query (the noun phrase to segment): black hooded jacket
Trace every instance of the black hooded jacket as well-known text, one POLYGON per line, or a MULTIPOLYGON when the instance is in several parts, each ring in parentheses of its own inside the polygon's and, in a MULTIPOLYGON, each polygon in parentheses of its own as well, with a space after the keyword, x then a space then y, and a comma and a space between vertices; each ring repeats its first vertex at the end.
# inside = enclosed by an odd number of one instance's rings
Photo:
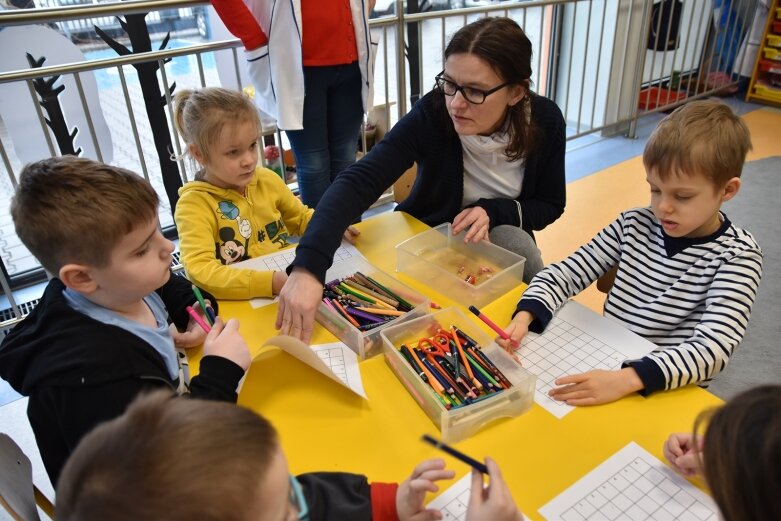
MULTIPOLYGON (((171 379, 161 356, 145 341, 124 329, 97 321, 71 308, 63 296, 64 284, 58 279, 51 279, 40 302, 30 315, 14 328, 0 345, 0 375, 19 393, 29 397, 27 412, 42 459, 52 483, 56 485, 60 473, 68 457, 83 436, 99 423, 120 416, 139 393, 161 388, 177 389, 177 382, 171 379)), ((205 356, 201 361, 199 374, 190 382, 190 394, 194 397, 233 402, 237 399, 236 388, 245 371, 228 359, 216 356, 205 356)), ((182 330, 190 319, 185 308, 195 302, 190 282, 181 277, 172 275, 167 283, 157 290, 165 305, 174 324, 182 330)), ((216 300, 211 295, 203 294, 216 305, 216 300)))

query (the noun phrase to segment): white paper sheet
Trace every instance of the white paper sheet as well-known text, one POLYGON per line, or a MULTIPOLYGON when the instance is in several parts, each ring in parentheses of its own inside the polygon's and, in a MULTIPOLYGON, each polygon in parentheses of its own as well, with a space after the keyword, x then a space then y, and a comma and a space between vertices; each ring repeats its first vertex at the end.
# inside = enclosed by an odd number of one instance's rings
POLYGON ((676 473, 647 451, 635 443, 631 442, 540 509, 539 513, 548 520, 575 521, 598 519, 631 521, 641 520, 718 521, 718 509, 711 498, 676 473))
POLYGON ((641 337, 614 321, 596 313, 576 302, 570 300, 556 313, 543 334, 530 333, 522 340, 521 345, 515 352, 520 358, 525 368, 537 376, 535 401, 557 418, 561 418, 576 407, 551 399, 547 392, 556 386, 554 380, 564 376, 583 373, 594 369, 619 370, 623 361, 641 358, 655 349, 656 345, 641 337))
MULTIPOLYGON (((255 269, 261 271, 284 271, 295 258, 295 247, 283 250, 237 263, 230 266, 243 269, 255 269)), ((355 246, 343 240, 341 245, 334 254, 334 266, 336 266, 339 262, 356 256, 363 257, 355 246)), ((253 308, 260 308, 275 303, 278 299, 276 298, 256 298, 249 301, 253 308)))
MULTIPOLYGON (((465 521, 466 515, 471 489, 471 473, 468 473, 452 485, 436 498, 427 505, 427 508, 440 510, 443 515, 443 521, 465 521)), ((528 519, 524 516, 524 520, 528 519)))
POLYGON ((354 392, 365 399, 367 399, 363 386, 358 363, 357 355, 343 343, 339 342, 309 346, 297 339, 289 336, 280 335, 272 338, 265 342, 263 346, 276 346, 280 348, 311 367, 354 392))

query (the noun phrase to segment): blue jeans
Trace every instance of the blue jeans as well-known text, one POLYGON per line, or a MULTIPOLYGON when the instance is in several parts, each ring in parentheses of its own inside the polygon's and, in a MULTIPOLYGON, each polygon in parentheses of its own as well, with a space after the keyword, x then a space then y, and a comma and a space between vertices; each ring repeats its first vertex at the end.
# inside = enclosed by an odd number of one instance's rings
POLYGON ((305 95, 302 130, 286 131, 294 155, 300 193, 303 203, 314 208, 337 175, 355 161, 359 132, 364 113, 362 101, 360 68, 357 61, 346 65, 322 66, 304 66, 305 95))

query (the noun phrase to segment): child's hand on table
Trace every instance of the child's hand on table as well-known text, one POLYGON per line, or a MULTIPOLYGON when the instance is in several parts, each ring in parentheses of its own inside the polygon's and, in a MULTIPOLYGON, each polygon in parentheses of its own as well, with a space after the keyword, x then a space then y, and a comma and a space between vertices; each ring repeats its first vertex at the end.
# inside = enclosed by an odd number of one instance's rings
POLYGON ((272 291, 273 295, 278 295, 281 290, 286 282, 288 278, 287 272, 283 270, 281 271, 274 271, 272 278, 272 291))
POLYGON ((701 460, 702 445, 703 437, 696 437, 690 433, 674 433, 669 436, 663 447, 664 456, 676 471, 686 477, 690 477, 702 475, 701 460))
POLYGON ((523 516, 516 505, 496 463, 493 459, 487 457, 485 461, 489 474, 489 485, 484 488, 483 483, 483 474, 476 470, 472 469, 472 477, 471 492, 465 521, 480 521, 484 520, 501 521, 523 521, 523 516))
POLYGON ((217 317, 212 327, 210 332, 205 338, 203 356, 212 355, 219 356, 232 361, 238 365, 245 371, 248 369, 251 363, 251 356, 247 346, 243 338, 239 332, 239 322, 235 319, 231 319, 225 324, 220 317, 217 317))
POLYGON ((441 519, 443 515, 437 510, 430 510, 425 508, 424 501, 427 492, 435 492, 439 490, 434 481, 452 479, 455 475, 454 471, 445 469, 445 462, 441 459, 430 459, 418 464, 413 471, 410 477, 399 485, 396 495, 396 504, 399 521, 425 521, 441 519))
POLYGON ((629 394, 643 389, 644 385, 634 369, 628 367, 618 370, 594 370, 579 374, 566 376, 556 380, 555 384, 559 386, 549 391, 549 396, 556 400, 563 401, 570 405, 576 406, 605 404, 615 401, 629 394))
POLYGON ((349 226, 346 230, 343 235, 344 240, 345 240, 351 244, 355 244, 356 239, 360 235, 360 231, 354 226, 349 226))
MULTIPOLYGON (((184 332, 180 332, 173 323, 169 327, 169 332, 174 342, 175 348, 183 348, 187 349, 199 346, 203 344, 207 336, 204 330, 199 326, 191 316, 184 332)), ((199 302, 195 302, 191 306, 204 322, 208 323, 205 311, 201 307, 199 302)), ((211 306, 211 302, 207 298, 205 302, 207 306, 211 306)))

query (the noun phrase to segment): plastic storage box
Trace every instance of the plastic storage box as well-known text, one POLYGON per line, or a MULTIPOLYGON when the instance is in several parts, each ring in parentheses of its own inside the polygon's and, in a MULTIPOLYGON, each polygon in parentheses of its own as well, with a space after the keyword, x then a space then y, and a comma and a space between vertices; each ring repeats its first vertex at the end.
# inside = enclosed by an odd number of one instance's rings
POLYGON ((397 270, 414 278, 464 306, 473 305, 481 307, 502 296, 522 283, 525 258, 495 245, 486 243, 475 244, 463 242, 464 232, 453 237, 450 223, 445 223, 415 236, 397 245, 397 270), (494 271, 489 274, 478 274, 480 267, 490 266, 494 271), (464 280, 471 273, 478 277, 474 285, 464 280), (463 265, 463 271, 458 272, 463 265))
POLYGON ((414 306, 412 310, 379 327, 366 331, 362 331, 358 329, 340 315, 321 303, 316 314, 316 320, 359 355, 361 360, 380 354, 382 350, 381 330, 392 325, 401 323, 421 316, 428 313, 430 304, 429 298, 418 293, 372 265, 362 258, 356 256, 336 263, 327 271, 326 282, 347 277, 359 272, 375 280, 414 306))
POLYGON ((455 442, 469 437, 493 420, 504 417, 516 417, 531 408, 534 396, 536 376, 519 365, 487 335, 459 310, 453 307, 382 330, 383 348, 386 362, 415 400, 439 429, 444 442, 455 442), (438 328, 448 329, 450 325, 455 325, 480 344, 485 354, 513 385, 509 388, 472 404, 447 410, 441 403, 434 392, 413 370, 398 350, 398 345, 418 342, 421 338, 432 336, 438 328))

